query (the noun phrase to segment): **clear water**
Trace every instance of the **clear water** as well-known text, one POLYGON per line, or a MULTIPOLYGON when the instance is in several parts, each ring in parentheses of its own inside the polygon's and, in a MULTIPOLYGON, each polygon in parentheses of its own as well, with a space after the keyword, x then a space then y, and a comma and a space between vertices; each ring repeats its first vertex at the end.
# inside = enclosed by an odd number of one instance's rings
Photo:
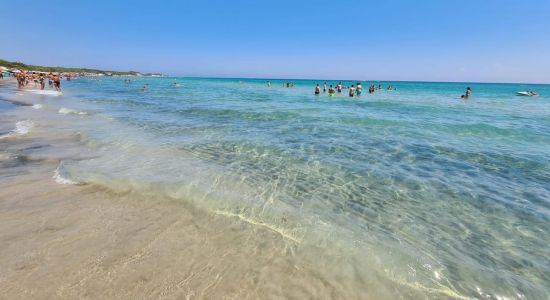
POLYGON ((395 91, 383 90, 353 98, 348 97, 346 91, 333 97, 313 95, 315 84, 323 81, 294 80, 295 88, 283 88, 284 81, 273 80, 269 89, 263 80, 239 79, 156 78, 135 79, 129 84, 116 77, 63 82, 65 93, 62 97, 44 99, 45 107, 63 107, 65 127, 81 132, 88 151, 86 159, 63 160, 58 171, 66 180, 104 186, 117 190, 133 189, 192 203, 209 211, 278 232, 295 250, 315 248, 310 260, 328 260, 331 256, 346 257, 357 273, 373 274, 397 285, 432 297, 469 298, 547 299, 550 290, 550 85, 372 82, 397 87, 395 91), (458 99, 468 85, 472 87, 474 96, 465 101, 458 99), (539 97, 517 97, 515 92, 537 90, 539 97), (145 91, 139 90, 146 82, 150 87, 145 91))

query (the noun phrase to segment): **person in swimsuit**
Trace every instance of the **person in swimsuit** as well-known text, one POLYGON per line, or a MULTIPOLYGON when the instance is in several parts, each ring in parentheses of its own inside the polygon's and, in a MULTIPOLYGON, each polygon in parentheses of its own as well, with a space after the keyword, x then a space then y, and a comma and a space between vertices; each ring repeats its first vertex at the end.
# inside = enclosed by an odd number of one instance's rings
POLYGON ((39 78, 39 82, 40 84, 41 90, 44 90, 45 86, 45 79, 43 74, 40 74, 39 78))
POLYGON ((318 83, 315 89, 315 95, 319 95, 320 93, 320 87, 318 83))
POLYGON ((32 74, 32 81, 34 82, 35 88, 38 88, 38 73, 37 75, 34 71, 32 74))
POLYGON ((324 82, 323 89, 323 93, 326 93, 327 89, 327 84, 328 83, 324 82))
POLYGON ((350 97, 354 97, 355 95, 355 89, 354 85, 351 85, 350 89, 349 87, 349 95, 350 97))
POLYGON ((342 84, 340 81, 336 87, 338 93, 341 93, 342 91, 342 84))
POLYGON ((464 99, 468 99, 471 95, 471 88, 469 87, 467 87, 466 93, 463 95, 461 95, 461 98, 464 99))
POLYGON ((269 81, 267 81, 267 87, 270 88, 271 86, 271 82, 269 81))
POLYGON ((362 85, 359 81, 357 84, 356 92, 358 96, 362 94, 362 85))
POLYGON ((335 93, 335 91, 332 85, 330 85, 329 92, 329 96, 333 96, 335 93))
POLYGON ((18 83, 18 87, 19 89, 23 87, 25 82, 25 75, 24 71, 20 70, 17 74, 16 76, 18 83))
POLYGON ((61 80, 59 75, 58 74, 54 74, 52 80, 53 78, 54 87, 56 91, 61 91, 61 86, 60 88, 61 83, 61 80))

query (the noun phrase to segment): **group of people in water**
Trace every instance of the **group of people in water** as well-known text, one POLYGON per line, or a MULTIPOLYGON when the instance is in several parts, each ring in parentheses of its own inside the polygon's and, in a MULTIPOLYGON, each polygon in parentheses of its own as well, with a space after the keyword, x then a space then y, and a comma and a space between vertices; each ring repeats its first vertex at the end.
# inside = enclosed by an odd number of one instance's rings
MULTIPOLYGON (((48 81, 48 85, 51 89, 52 87, 57 91, 61 91, 61 78, 63 78, 63 75, 56 73, 51 72, 48 74, 44 72, 25 72, 23 69, 13 75, 16 77, 19 89, 27 87, 32 83, 34 83, 34 88, 44 90, 46 84, 46 80, 48 81)), ((67 80, 70 80, 71 76, 69 73, 64 76, 67 80)))
MULTIPOLYGON (((322 90, 323 93, 327 93, 327 90, 330 97, 337 93, 341 93, 345 90, 348 90, 348 96, 351 97, 360 96, 363 91, 363 85, 359 82, 355 85, 345 86, 340 82, 334 86, 330 85, 327 89, 327 82, 324 82, 322 90)), ((376 86, 374 85, 370 85, 368 90, 369 94, 375 93, 376 90, 381 90, 384 88, 380 85, 376 86)), ((315 95, 321 95, 321 87, 318 83, 315 88, 315 95)), ((387 87, 387 90, 395 90, 395 88, 391 85, 387 87)))

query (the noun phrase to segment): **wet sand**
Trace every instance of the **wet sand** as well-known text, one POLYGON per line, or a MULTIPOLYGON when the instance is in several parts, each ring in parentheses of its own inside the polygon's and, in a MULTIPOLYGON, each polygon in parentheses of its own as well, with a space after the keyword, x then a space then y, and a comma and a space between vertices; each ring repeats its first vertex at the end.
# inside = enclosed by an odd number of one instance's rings
POLYGON ((61 186, 52 179, 52 171, 56 166, 55 161, 45 161, 28 156, 3 163, 0 188, 0 234, 1 238, 0 257, 0 297, 4 299, 31 298, 43 299, 64 298, 87 298, 94 299, 117 298, 261 298, 265 297, 312 298, 331 297, 339 288, 321 280, 312 281, 307 266, 294 265, 287 255, 291 250, 279 236, 266 230, 250 228, 247 224, 209 216, 182 203, 168 202, 164 199, 142 199, 138 194, 115 194, 87 186, 61 186), (307 288, 294 283, 306 280, 312 284, 307 288))

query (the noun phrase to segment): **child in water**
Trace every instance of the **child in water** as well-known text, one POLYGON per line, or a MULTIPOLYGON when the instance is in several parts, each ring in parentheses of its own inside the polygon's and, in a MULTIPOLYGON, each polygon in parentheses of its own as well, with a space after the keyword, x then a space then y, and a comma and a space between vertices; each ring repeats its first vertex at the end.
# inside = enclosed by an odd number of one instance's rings
POLYGON ((332 85, 330 85, 329 92, 329 96, 333 96, 335 93, 335 91, 332 85))

